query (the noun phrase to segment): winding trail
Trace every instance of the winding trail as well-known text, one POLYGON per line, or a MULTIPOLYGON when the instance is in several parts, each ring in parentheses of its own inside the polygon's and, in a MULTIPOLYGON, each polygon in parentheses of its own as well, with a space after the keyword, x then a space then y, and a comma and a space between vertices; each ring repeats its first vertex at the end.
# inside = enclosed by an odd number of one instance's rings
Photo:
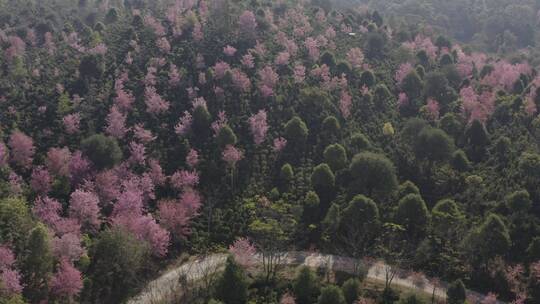
MULTIPOLYGON (((168 303, 167 301, 174 298, 174 295, 178 293, 180 280, 195 281, 203 279, 207 275, 220 271, 223 267, 225 263, 227 254, 213 254, 205 257, 199 257, 194 260, 189 261, 174 269, 167 271, 159 277, 148 284, 141 293, 130 300, 127 304, 149 304, 168 303)), ((287 252, 281 260, 281 265, 303 265, 313 268, 321 268, 353 274, 355 271, 355 259, 347 257, 308 252, 287 252)), ((403 277, 396 275, 392 282, 393 286, 408 288, 424 292, 431 295, 434 287, 431 282, 424 278, 420 280, 410 277, 403 277)), ((379 261, 371 264, 368 271, 367 279, 382 282, 384 285, 386 270, 391 266, 379 261)), ((441 282, 440 286, 435 289, 435 296, 439 299, 446 300, 446 284, 441 282)), ((468 294, 481 299, 485 296, 472 291, 467 291, 468 294)), ((259 264, 262 262, 260 258, 257 258, 259 264)))

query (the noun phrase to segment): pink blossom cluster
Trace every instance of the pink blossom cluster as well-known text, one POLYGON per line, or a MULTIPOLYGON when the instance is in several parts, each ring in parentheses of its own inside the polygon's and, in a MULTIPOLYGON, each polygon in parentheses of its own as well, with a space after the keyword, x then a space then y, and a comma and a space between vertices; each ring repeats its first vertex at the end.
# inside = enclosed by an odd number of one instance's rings
POLYGON ((222 153, 222 158, 230 167, 234 167, 238 161, 242 160, 244 157, 244 155, 242 151, 232 145, 227 145, 222 153))
POLYGON ((462 113, 468 120, 470 122, 477 120, 483 123, 485 123, 495 110, 495 93, 488 91, 484 91, 479 95, 475 92, 473 88, 469 86, 470 87, 465 87, 460 90, 460 94, 462 101, 462 113))
POLYGON ((404 47, 415 52, 421 51, 421 50, 425 51, 429 58, 433 60, 437 58, 437 53, 438 49, 433 43, 431 39, 432 38, 421 36, 423 35, 417 35, 413 41, 411 42, 405 42, 403 43, 403 47, 404 47))
POLYGON ((249 122, 250 130, 253 136, 256 145, 260 145, 264 140, 268 131, 269 127, 267 121, 267 114, 265 110, 260 110, 258 113, 251 116, 248 121, 249 122))
POLYGON ((439 118, 440 112, 440 107, 438 101, 432 98, 428 98, 426 106, 427 114, 430 120, 436 120, 439 118))
POLYGON ((245 238, 239 238, 229 247, 229 251, 234 258, 237 263, 243 267, 248 268, 253 266, 256 262, 256 257, 257 251, 254 245, 250 241, 249 239, 245 238))
POLYGON ((339 103, 339 108, 341 112, 343 117, 346 119, 351 115, 352 99, 351 95, 346 91, 342 91, 341 96, 339 103))
POLYGON ((406 76, 414 70, 414 68, 411 63, 408 62, 406 63, 401 64, 395 74, 394 78, 399 86, 401 86, 406 76))
POLYGON ((192 115, 187 111, 186 110, 178 123, 175 127, 175 133, 181 136, 185 136, 191 129, 192 123, 192 115))
POLYGON ((521 74, 530 75, 532 70, 528 64, 511 64, 505 61, 501 60, 493 64, 493 71, 487 75, 482 79, 482 84, 488 85, 494 88, 500 89, 504 89, 508 91, 511 91, 518 80, 521 74))
POLYGON ((161 96, 157 94, 155 87, 151 86, 147 86, 145 90, 145 103, 147 107, 147 112, 151 114, 160 114, 165 112, 169 109, 170 105, 170 103, 162 98, 161 96))
POLYGON ((4 292, 9 295, 16 294, 20 294, 23 288, 21 284, 21 276, 19 272, 15 267, 16 260, 12 250, 8 246, 0 244, 0 292, 4 292))

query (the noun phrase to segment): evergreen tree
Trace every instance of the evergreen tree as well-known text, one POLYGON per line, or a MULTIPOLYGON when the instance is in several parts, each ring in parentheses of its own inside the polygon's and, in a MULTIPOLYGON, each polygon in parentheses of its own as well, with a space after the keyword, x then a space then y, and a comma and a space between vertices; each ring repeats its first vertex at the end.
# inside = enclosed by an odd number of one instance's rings
POLYGON ((244 271, 234 260, 230 255, 227 259, 225 269, 216 286, 216 298, 227 304, 243 304, 247 302, 248 290, 248 283, 244 271))
POLYGON ((340 288, 334 285, 330 285, 325 287, 321 290, 321 294, 318 299, 317 304, 346 304, 346 301, 342 291, 340 288))
POLYGON ((293 289, 297 304, 312 304, 317 297, 319 293, 318 280, 315 274, 312 270, 305 266, 300 268, 300 270, 295 279, 293 283, 293 289))
POLYGON ((465 286, 461 280, 456 280, 449 285, 447 291, 447 300, 448 304, 461 304, 465 303, 466 297, 466 291, 465 286))
POLYGON ((344 295, 347 304, 353 304, 359 298, 360 294, 360 282, 358 279, 352 278, 344 282, 342 286, 342 291, 344 295))
POLYGON ((327 163, 334 172, 339 171, 347 165, 347 155, 344 147, 339 144, 334 144, 328 146, 323 152, 325 162, 327 163))
POLYGON ((392 194, 398 187, 394 164, 389 159, 382 155, 369 152, 363 152, 354 156, 349 168, 351 175, 354 180, 351 186, 351 190, 355 193, 360 193, 367 194, 370 198, 374 195, 379 196, 386 197, 392 194))
POLYGON ((53 257, 49 234, 46 227, 41 224, 39 224, 30 231, 25 252, 24 260, 22 266, 24 286, 25 285, 24 294, 31 302, 36 303, 47 299, 48 295, 48 284, 53 268, 53 257))

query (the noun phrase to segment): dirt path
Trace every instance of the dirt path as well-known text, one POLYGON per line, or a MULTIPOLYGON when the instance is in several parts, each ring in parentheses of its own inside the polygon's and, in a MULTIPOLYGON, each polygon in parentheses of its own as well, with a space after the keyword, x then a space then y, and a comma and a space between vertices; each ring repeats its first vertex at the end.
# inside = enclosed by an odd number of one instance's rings
MULTIPOLYGON (((178 285, 181 277, 189 281, 194 281, 202 279, 208 274, 220 271, 226 259, 226 254, 214 254, 187 262, 176 268, 168 271, 153 281, 150 282, 140 294, 129 301, 128 304, 164 304, 178 292, 178 285)), ((355 260, 351 258, 324 254, 305 252, 288 252, 281 262, 282 265, 304 265, 313 268, 321 268, 353 274, 355 270, 355 260)), ((395 276, 391 285, 413 289, 424 292, 431 295, 433 291, 433 285, 427 280, 420 280, 409 277, 403 277, 395 276)), ((367 279, 385 282, 385 278, 386 272, 389 266, 382 262, 375 262, 370 267, 367 275, 367 279)), ((440 299, 446 299, 446 284, 442 283, 441 286, 435 289, 435 296, 440 299)), ((471 291, 467 292, 481 299, 483 295, 471 291)))

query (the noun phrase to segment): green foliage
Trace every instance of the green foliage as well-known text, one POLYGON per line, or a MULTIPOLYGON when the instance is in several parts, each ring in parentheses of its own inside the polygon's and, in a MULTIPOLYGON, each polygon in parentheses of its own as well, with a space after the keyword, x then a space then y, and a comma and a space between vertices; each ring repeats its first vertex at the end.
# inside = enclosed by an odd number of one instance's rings
POLYGON ((334 144, 328 146, 323 152, 325 162, 327 163, 334 172, 340 170, 346 166, 348 161, 346 152, 344 147, 339 144, 334 144))
POLYGON ((211 116, 206 107, 202 106, 198 106, 194 109, 193 116, 193 128, 195 133, 198 134, 206 134, 209 132, 207 131, 210 126, 211 122, 211 116))
POLYGON ((21 198, 16 198, 8 198, 0 199, 0 243, 5 244, 14 244, 17 249, 22 249, 26 241, 29 232, 32 228, 32 219, 30 215, 26 201, 21 198))
POLYGON ((449 285, 447 291, 447 302, 450 304, 461 304, 465 303, 466 297, 466 290, 464 285, 462 281, 460 280, 456 280, 449 285))
POLYGON ((472 250, 477 257, 481 258, 484 262, 493 257, 506 254, 510 248, 511 240, 508 228, 499 216, 494 214, 489 214, 482 224, 471 232, 464 242, 472 246, 472 250))
POLYGON ((32 302, 38 302, 47 299, 48 289, 48 282, 53 270, 53 257, 49 233, 46 227, 39 223, 35 228, 33 228, 30 232, 25 250, 25 254, 22 266, 23 275, 23 279, 25 286, 25 296, 32 302))
POLYGON ((281 167, 280 174, 280 178, 285 181, 288 182, 292 180, 294 176, 294 172, 292 167, 290 164, 286 163, 281 167))
POLYGON ((382 155, 369 152, 363 152, 354 156, 350 165, 349 169, 354 180, 353 185, 353 192, 366 194, 371 197, 374 195, 386 197, 392 194, 396 190, 398 186, 395 168, 391 161, 389 159, 382 155))
POLYGON ((21 295, 12 295, 5 298, 3 297, 0 298, 0 304, 25 304, 27 303, 23 298, 21 295))
POLYGON ((65 114, 70 112, 72 108, 71 101, 69 97, 68 93, 62 93, 58 99, 57 113, 61 116, 65 114))
POLYGON ((148 247, 136 239, 128 233, 117 229, 102 231, 97 240, 90 250, 91 262, 88 273, 91 284, 85 288, 85 294, 88 299, 93 302, 106 303, 120 303, 132 294, 136 288, 140 286, 145 265, 148 261, 148 256, 149 252, 148 247))
POLYGON ((370 140, 361 132, 355 132, 351 137, 350 144, 352 151, 358 153, 369 149, 371 146, 370 140))
POLYGON ((418 73, 414 70, 405 76, 401 85, 402 90, 406 93, 409 98, 410 99, 414 99, 420 97, 422 93, 424 86, 424 84, 421 78, 418 73))
POLYGON ((363 86, 372 87, 376 82, 376 78, 374 73, 370 70, 367 70, 363 71, 360 77, 360 84, 363 86))
POLYGON ((81 60, 79 67, 79 71, 82 77, 90 78, 94 78, 96 79, 101 77, 104 72, 104 63, 98 55, 85 55, 81 60))
POLYGON ((227 125, 224 125, 220 130, 216 138, 217 143, 220 148, 222 149, 228 145, 235 145, 237 141, 237 138, 233 130, 227 125))
POLYGON ((366 56, 369 58, 378 58, 382 57, 384 53, 383 53, 386 42, 386 41, 383 35, 379 33, 369 33, 366 38, 365 51, 366 56))
POLYGON ((452 154, 452 158, 451 163, 454 169, 459 170, 457 171, 464 172, 470 170, 471 166, 470 162, 466 154, 461 150, 457 150, 452 154))
POLYGON ((380 227, 379 211, 377 206, 374 201, 362 195, 356 195, 340 213, 338 234, 343 242, 344 248, 351 257, 360 258, 366 253, 366 249, 372 245, 380 227))
POLYGON ((426 302, 416 294, 410 294, 401 297, 398 303, 401 304, 425 304, 426 302))
POLYGON ((465 135, 467 143, 471 146, 471 154, 473 155, 475 160, 479 160, 485 152, 485 148, 489 143, 489 137, 487 131, 482 123, 476 120, 474 120, 469 128, 466 132, 465 135))
POLYGON ((81 148, 86 157, 88 157, 96 167, 100 169, 111 168, 115 165, 120 162, 123 156, 120 148, 115 138, 105 136, 102 134, 96 134, 84 139, 81 143, 81 148))
POLYGON ((433 207, 432 212, 432 216, 433 232, 442 239, 440 240, 451 242, 453 236, 457 235, 460 227, 464 221, 465 218, 455 201, 449 199, 445 199, 440 201, 433 207))
POLYGON ((425 92, 427 96, 433 97, 437 100, 441 101, 443 96, 444 96, 447 90, 449 83, 445 75, 439 72, 431 72, 426 75, 425 92))
POLYGON ((325 51, 321 56, 320 60, 321 64, 325 64, 330 67, 332 68, 336 66, 336 60, 334 54, 330 52, 325 51))
POLYGON ((532 203, 528 191, 524 190, 520 190, 514 192, 510 194, 506 197, 506 203, 508 208, 513 212, 526 212, 532 207, 532 203))
POLYGON ((216 297, 225 303, 230 304, 243 304, 247 302, 248 284, 246 276, 243 269, 237 264, 231 256, 229 256, 226 263, 225 269, 216 286, 216 297))
POLYGON ((336 136, 338 135, 341 129, 341 126, 339 122, 335 116, 330 116, 326 118, 325 118, 322 125, 323 125, 323 130, 329 134, 336 136))
POLYGON ((293 282, 293 289, 297 304, 312 304, 319 294, 319 283, 315 273, 307 266, 302 266, 293 282))
POLYGON ((347 304, 352 304, 359 298, 360 294, 360 282, 358 279, 352 278, 344 282, 344 283, 341 288, 347 304))
POLYGON ((331 169, 328 165, 329 164, 322 163, 314 168, 313 172, 311 176, 311 181, 312 185, 316 188, 329 188, 334 187, 335 181, 335 177, 331 169))
POLYGON ((405 181, 405 182, 400 185, 399 184, 398 193, 398 198, 400 199, 404 197, 409 194, 415 194, 420 195, 420 191, 419 189, 413 182, 409 181, 405 181))
POLYGON ((420 195, 416 194, 408 194, 400 200, 396 211, 395 222, 404 226, 409 235, 410 235, 414 238, 423 236, 427 229, 430 222, 430 214, 424 201, 420 195))
POLYGON ((317 304, 346 304, 346 301, 342 291, 338 286, 332 285, 330 285, 325 287, 321 290, 321 294, 318 299, 317 304))
POLYGON ((286 138, 288 142, 300 144, 304 142, 307 138, 309 132, 307 127, 304 121, 300 117, 296 116, 290 120, 286 123, 285 128, 285 132, 286 138))
POLYGON ((453 140, 443 131, 439 129, 433 128, 424 128, 418 135, 415 145, 415 153, 418 158, 422 159, 426 159, 430 161, 444 161, 449 160, 451 156, 454 148, 453 140))

